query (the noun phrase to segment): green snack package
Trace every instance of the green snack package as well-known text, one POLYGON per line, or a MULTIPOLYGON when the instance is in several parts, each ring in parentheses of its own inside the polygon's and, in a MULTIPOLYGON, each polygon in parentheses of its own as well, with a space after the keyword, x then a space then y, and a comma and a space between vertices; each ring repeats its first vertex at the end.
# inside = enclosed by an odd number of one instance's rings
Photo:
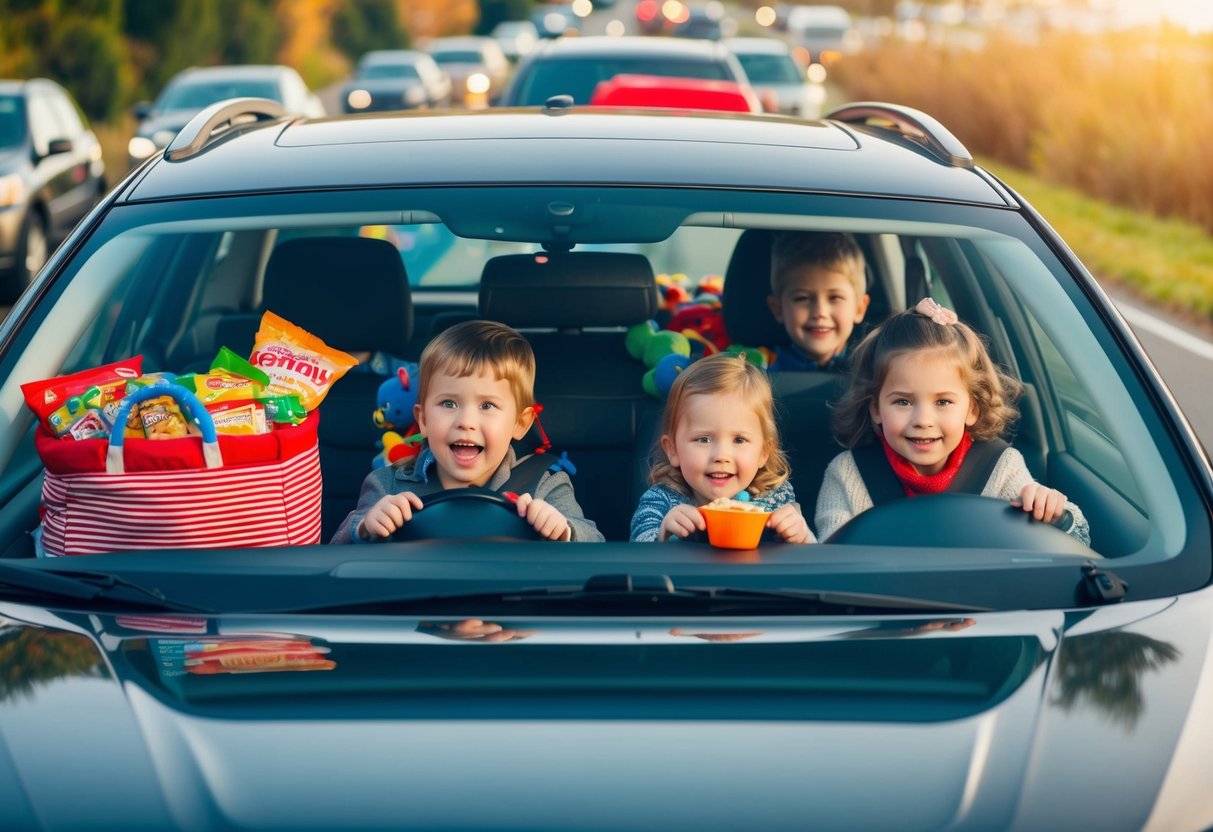
POLYGON ((263 371, 255 367, 246 359, 224 346, 219 351, 211 365, 211 371, 218 370, 245 377, 264 387, 268 386, 270 382, 269 376, 263 371))
POLYGON ((307 414, 298 395, 292 394, 261 397, 255 399, 264 406, 267 420, 275 424, 282 424, 297 425, 303 422, 307 414))

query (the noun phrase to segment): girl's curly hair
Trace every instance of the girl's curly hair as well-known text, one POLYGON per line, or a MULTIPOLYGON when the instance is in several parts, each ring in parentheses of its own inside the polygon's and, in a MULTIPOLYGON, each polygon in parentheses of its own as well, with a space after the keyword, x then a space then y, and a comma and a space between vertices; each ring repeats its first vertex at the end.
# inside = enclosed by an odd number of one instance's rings
POLYGON ((1003 435, 1019 414, 1015 404, 1023 386, 998 366, 990 356, 984 339, 964 322, 940 324, 910 308, 892 316, 869 334, 854 351, 851 362, 852 382, 846 393, 837 402, 833 416, 833 428, 838 439, 845 447, 852 448, 873 440, 875 429, 871 413, 893 359, 910 351, 939 350, 955 357, 963 381, 978 411, 977 422, 968 430, 975 439, 992 439, 1003 435))
POLYGON ((765 372, 740 355, 719 354, 695 361, 677 376, 668 395, 658 438, 651 453, 650 481, 654 484, 664 484, 689 497, 691 490, 678 468, 672 465, 661 448, 660 436, 674 436, 689 398, 696 395, 740 394, 753 408, 762 427, 764 450, 768 458, 746 490, 755 496, 768 492, 782 485, 790 475, 790 465, 780 446, 771 387, 765 372))

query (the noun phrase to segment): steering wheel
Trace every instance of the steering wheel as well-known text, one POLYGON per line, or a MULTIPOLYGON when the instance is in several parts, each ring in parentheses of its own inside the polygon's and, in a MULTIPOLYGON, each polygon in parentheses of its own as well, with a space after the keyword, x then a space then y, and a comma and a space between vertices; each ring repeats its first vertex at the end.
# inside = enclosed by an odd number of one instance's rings
POLYGON ((916 496, 884 503, 857 515, 833 533, 825 542, 868 545, 892 545, 921 547, 1009 549, 1052 554, 1066 554, 1092 558, 1096 554, 1080 541, 1050 524, 1035 520, 1031 514, 1000 499, 969 494, 941 493, 916 496))
POLYGON ((393 541, 410 541, 439 538, 491 538, 515 540, 538 540, 539 535, 526 519, 518 515, 515 503, 498 492, 484 488, 471 487, 446 490, 422 497, 423 509, 414 512, 411 519, 394 533, 393 541))

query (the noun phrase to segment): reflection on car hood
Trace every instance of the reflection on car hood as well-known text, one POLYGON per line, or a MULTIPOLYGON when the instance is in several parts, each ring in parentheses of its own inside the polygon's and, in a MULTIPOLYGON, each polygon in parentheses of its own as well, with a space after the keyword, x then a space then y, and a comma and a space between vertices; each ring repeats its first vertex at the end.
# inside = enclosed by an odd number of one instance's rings
POLYGON ((1210 600, 1206 593, 1174 601, 1131 604, 1088 612, 990 613, 963 619, 852 618, 687 620, 570 619, 482 622, 326 617, 122 617, 58 615, 11 604, 0 610, 0 808, 9 828, 76 828, 104 816, 114 829, 206 828, 718 829, 831 829, 1143 828, 1151 818, 1192 829, 1213 823, 1213 798, 1204 787, 1210 719, 1210 600), (1178 743, 1181 728, 1198 736, 1178 743))
POLYGON ((22 161, 28 158, 26 154, 22 152, 20 148, 0 148, 0 173, 6 173, 17 169, 21 165, 22 161))

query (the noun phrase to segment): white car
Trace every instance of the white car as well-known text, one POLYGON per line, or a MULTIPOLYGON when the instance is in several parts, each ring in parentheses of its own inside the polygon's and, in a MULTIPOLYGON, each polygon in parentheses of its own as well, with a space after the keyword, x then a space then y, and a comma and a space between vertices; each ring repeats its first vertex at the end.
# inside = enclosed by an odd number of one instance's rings
POLYGON ((757 37, 726 38, 721 42, 738 58, 750 82, 766 105, 770 98, 780 113, 807 118, 819 118, 827 94, 820 80, 810 80, 807 67, 800 61, 786 42, 775 38, 757 37))

